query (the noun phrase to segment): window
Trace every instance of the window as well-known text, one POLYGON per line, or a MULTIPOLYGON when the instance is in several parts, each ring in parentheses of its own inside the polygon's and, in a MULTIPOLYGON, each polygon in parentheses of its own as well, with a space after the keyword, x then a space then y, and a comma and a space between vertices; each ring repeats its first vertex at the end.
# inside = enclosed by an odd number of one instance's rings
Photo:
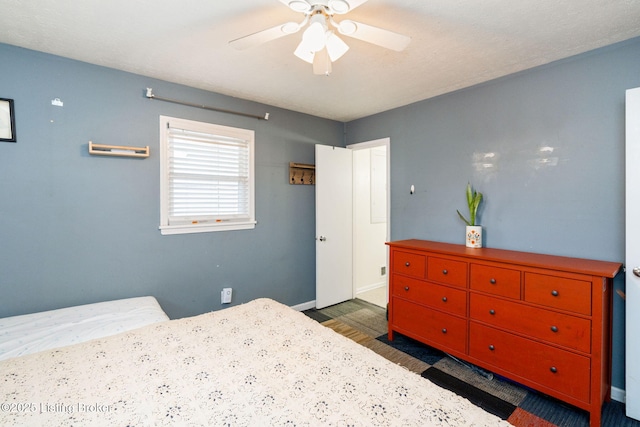
POLYGON ((160 230, 163 235, 231 230, 250 229, 255 228, 254 197, 254 131, 168 117, 160 115, 161 205, 161 221, 160 230))

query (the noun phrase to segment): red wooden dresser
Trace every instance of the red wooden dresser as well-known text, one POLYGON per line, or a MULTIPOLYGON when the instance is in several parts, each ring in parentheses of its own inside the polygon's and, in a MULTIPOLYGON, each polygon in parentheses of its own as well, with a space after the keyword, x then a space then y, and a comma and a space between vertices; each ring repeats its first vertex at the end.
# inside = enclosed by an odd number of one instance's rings
POLYGON ((610 399, 611 367, 611 328, 612 280, 622 267, 620 263, 571 258, 487 248, 475 249, 459 245, 419 240, 390 241, 389 340, 398 332, 503 376, 588 411, 591 427, 600 426, 602 403, 610 399))

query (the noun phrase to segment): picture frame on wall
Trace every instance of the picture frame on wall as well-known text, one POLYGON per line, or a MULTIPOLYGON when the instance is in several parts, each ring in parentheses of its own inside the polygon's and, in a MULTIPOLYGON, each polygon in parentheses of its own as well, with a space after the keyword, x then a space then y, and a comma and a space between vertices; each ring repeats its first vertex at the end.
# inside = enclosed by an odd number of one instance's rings
POLYGON ((14 109, 14 100, 12 99, 0 98, 0 142, 16 142, 15 116, 14 109))

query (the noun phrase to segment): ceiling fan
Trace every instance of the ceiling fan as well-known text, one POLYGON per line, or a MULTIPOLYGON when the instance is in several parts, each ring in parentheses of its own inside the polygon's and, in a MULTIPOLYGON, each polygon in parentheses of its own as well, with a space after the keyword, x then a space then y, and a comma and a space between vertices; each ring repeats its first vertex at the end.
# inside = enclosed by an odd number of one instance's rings
POLYGON ((336 22, 333 15, 344 15, 368 0, 278 0, 291 9, 304 14, 304 19, 299 23, 289 22, 270 28, 230 41, 230 45, 240 50, 251 48, 275 39, 296 33, 308 24, 308 28, 304 32, 300 43, 294 52, 297 57, 313 65, 314 74, 327 75, 331 74, 331 64, 344 55, 350 47, 336 35, 335 29, 339 34, 357 39, 396 51, 403 51, 412 39, 408 37, 391 31, 346 19, 336 22))

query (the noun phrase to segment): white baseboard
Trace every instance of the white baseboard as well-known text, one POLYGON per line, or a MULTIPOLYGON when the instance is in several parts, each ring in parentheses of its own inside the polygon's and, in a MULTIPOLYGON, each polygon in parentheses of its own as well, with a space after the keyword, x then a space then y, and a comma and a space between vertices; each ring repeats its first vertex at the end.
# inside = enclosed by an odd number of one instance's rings
POLYGON ((313 300, 311 301, 293 306, 291 306, 291 308, 297 311, 302 311, 307 310, 313 308, 315 308, 316 304, 316 302, 317 301, 313 300))
POLYGON ((626 402, 626 391, 615 387, 611 387, 611 399, 619 402, 624 403, 626 402))
POLYGON ((358 294, 370 291, 376 289, 384 287, 386 287, 386 282, 384 282, 386 281, 380 282, 361 287, 356 290, 356 294, 358 294))

